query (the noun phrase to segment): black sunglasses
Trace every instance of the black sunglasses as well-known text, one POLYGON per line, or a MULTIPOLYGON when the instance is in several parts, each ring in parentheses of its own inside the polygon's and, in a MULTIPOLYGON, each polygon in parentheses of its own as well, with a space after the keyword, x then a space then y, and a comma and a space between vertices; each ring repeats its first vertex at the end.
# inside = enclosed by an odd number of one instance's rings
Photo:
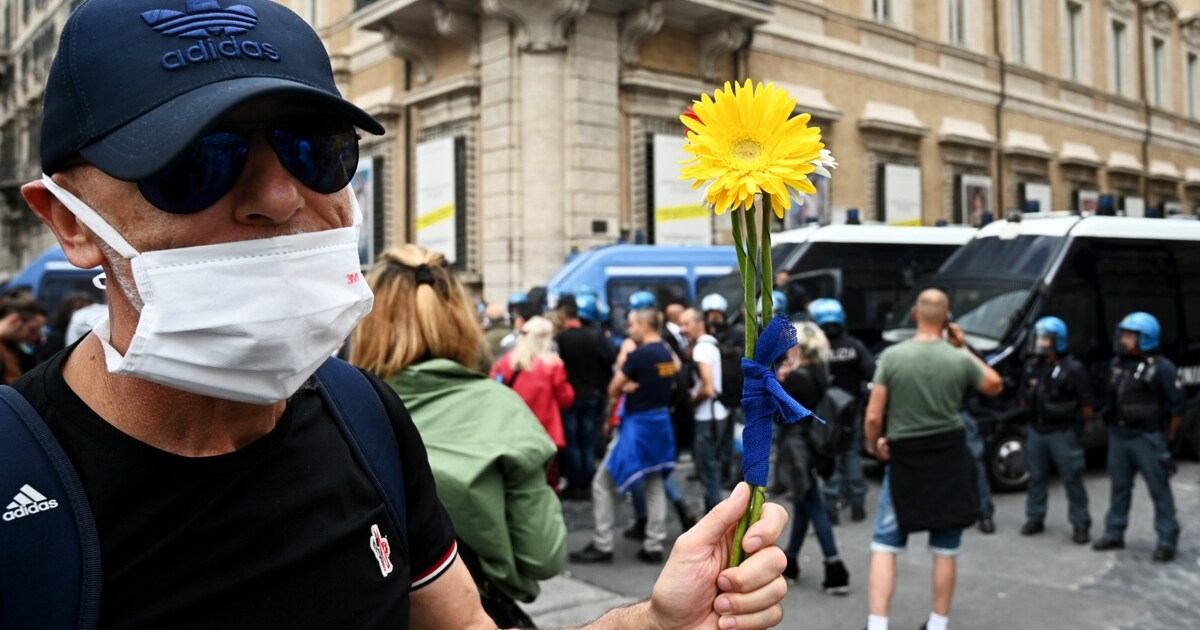
POLYGON ((306 119, 299 121, 284 121, 263 126, 219 128, 198 138, 171 163, 158 172, 136 182, 143 196, 159 209, 175 214, 195 213, 213 205, 233 187, 243 171, 249 151, 251 133, 258 129, 263 130, 269 143, 283 166, 305 186, 319 193, 330 194, 343 189, 355 174, 359 157, 358 137, 353 126, 343 122, 323 122, 306 119))

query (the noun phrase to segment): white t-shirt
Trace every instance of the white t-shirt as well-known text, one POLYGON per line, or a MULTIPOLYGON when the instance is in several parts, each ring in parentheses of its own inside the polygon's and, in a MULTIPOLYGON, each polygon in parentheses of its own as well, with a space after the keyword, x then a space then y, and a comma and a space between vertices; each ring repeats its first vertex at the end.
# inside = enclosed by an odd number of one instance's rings
MULTIPOLYGON (((699 403, 695 410, 695 421, 709 421, 715 419, 722 420, 728 416, 728 411, 715 397, 720 394, 722 376, 721 355, 715 338, 710 335, 704 335, 695 342, 692 351, 692 360, 698 364, 704 363, 710 367, 715 393, 713 398, 705 400, 699 403)), ((698 368, 696 382, 691 390, 693 397, 701 389, 698 368)))

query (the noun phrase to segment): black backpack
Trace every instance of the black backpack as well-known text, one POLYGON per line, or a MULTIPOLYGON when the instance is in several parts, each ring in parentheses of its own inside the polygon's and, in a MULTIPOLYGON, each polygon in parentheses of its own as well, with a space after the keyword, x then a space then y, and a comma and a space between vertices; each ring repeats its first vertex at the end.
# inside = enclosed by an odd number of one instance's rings
POLYGON ((741 405, 744 377, 741 363, 744 356, 742 348, 730 345, 721 344, 717 346, 720 351, 721 360, 722 376, 717 399, 727 409, 732 410, 741 405))
POLYGON ((836 386, 829 386, 816 409, 812 410, 824 423, 816 419, 806 420, 812 423, 809 436, 811 447, 816 455, 832 460, 848 451, 853 444, 857 414, 856 400, 851 394, 836 386))

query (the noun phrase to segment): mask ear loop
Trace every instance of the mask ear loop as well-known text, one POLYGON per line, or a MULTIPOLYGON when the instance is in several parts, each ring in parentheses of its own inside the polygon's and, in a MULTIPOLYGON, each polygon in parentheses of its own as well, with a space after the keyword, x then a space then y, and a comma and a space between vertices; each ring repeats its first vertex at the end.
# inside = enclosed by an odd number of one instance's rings
POLYGON ((132 259, 140 253, 131 245, 92 208, 53 181, 50 176, 43 174, 42 181, 47 188, 63 205, 94 233, 126 259, 132 259))

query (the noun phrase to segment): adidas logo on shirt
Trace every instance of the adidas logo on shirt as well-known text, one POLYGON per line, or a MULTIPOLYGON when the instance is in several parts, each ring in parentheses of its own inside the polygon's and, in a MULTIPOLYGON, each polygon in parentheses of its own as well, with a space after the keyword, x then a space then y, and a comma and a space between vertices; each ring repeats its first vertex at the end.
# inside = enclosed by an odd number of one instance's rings
POLYGON ((57 508, 59 503, 55 500, 49 499, 26 483, 8 505, 2 517, 4 521, 10 522, 23 517, 57 508))

